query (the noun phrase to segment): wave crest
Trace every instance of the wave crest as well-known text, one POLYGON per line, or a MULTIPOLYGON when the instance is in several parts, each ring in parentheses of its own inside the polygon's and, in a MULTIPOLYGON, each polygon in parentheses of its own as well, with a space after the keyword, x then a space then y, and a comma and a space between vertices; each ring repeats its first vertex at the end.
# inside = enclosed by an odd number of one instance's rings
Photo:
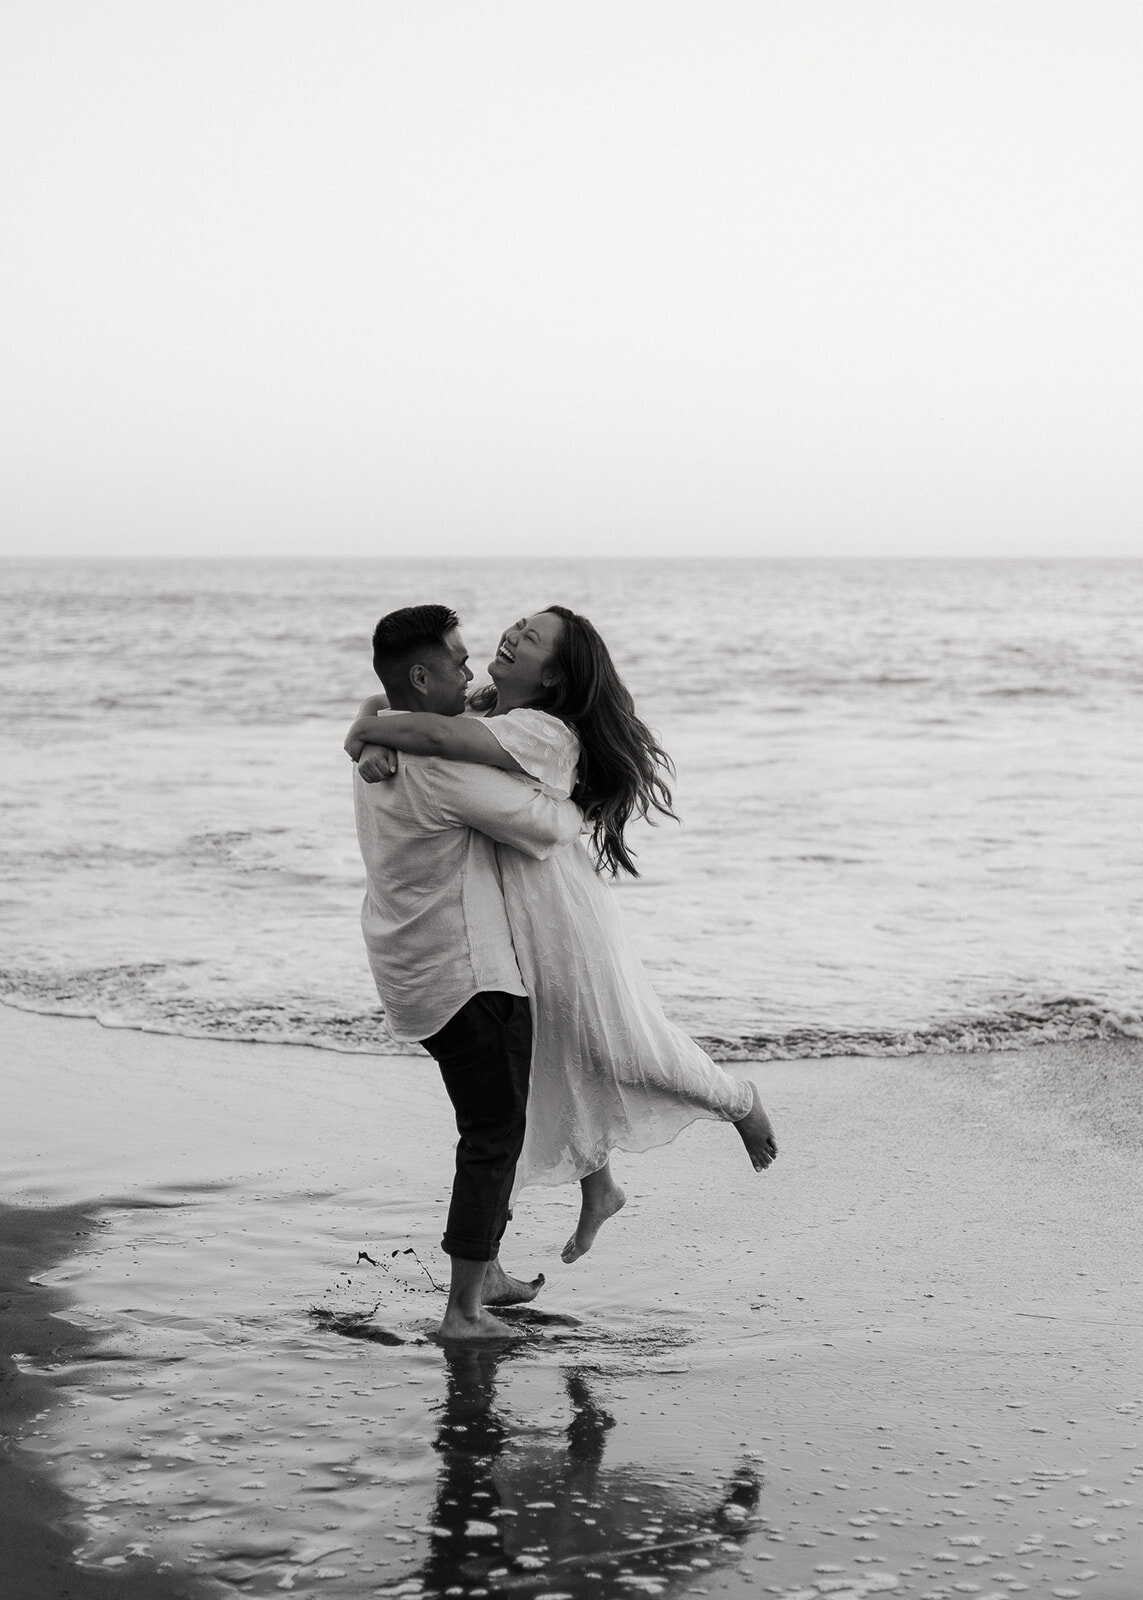
POLYGON ((979 1053, 1023 1049, 1035 1044, 1119 1037, 1143 1038, 1143 1019, 1137 1011, 1120 1009, 1085 999, 1066 997, 1015 1005, 998 1012, 955 1018, 915 1028, 857 1029, 798 1028, 779 1033, 748 1034, 738 1039, 706 1037, 697 1041, 716 1059, 727 1061, 820 1058, 838 1056, 897 1056, 943 1053, 979 1053))
MULTIPOLYGON (((223 1003, 201 996, 163 994, 158 980, 171 969, 157 963, 108 968, 84 968, 65 973, 0 968, 0 1003, 39 1013, 93 1018, 103 1025, 194 1038, 306 1045, 342 1053, 386 1055, 419 1054, 419 1047, 389 1037, 381 1007, 358 1011, 330 1006, 310 996, 242 1003, 223 1003)), ((746 1024, 741 1034, 697 1037, 712 1058, 723 1062, 1009 1051, 1044 1043, 1123 1037, 1143 1038, 1141 1013, 1086 999, 1065 996, 1047 999, 1023 999, 981 1014, 955 1017, 912 1028, 850 1028, 800 1027, 777 1032, 755 1032, 746 1024)))

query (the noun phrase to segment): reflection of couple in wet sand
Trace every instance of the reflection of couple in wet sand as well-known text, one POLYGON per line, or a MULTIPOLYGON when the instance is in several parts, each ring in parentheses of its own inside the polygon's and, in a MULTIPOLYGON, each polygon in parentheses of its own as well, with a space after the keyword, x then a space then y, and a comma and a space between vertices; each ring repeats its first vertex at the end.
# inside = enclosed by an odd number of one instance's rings
POLYGON ((612 1583, 659 1593, 667 1582, 741 1559, 741 1537, 752 1524, 761 1486, 752 1463, 744 1461, 718 1485, 696 1484, 688 1495, 662 1481, 660 1467, 651 1479, 630 1461, 604 1468, 606 1441, 614 1420, 596 1399, 594 1374, 574 1366, 561 1374, 571 1417, 565 1426, 520 1429, 496 1397, 497 1376, 506 1350, 481 1345, 447 1348, 445 1397, 433 1446, 440 1459, 435 1503, 429 1520, 429 1550, 420 1571, 425 1593, 444 1594, 475 1584, 497 1593, 536 1591, 596 1596, 612 1583))
POLYGON ((443 1246, 452 1267, 448 1306, 438 1334, 448 1340, 512 1337, 511 1327, 487 1308, 530 1300, 543 1279, 526 1284, 505 1274, 497 1259, 514 1192, 523 1184, 581 1183, 580 1220, 562 1255, 570 1263, 589 1250, 600 1227, 625 1204, 608 1162, 612 1149, 645 1150, 667 1142, 697 1117, 717 1118, 734 1125, 756 1170, 766 1168, 777 1153, 773 1131, 753 1085, 733 1079, 668 1021, 644 974, 602 873, 635 870, 624 833, 631 818, 671 812, 667 758, 637 714, 604 643, 588 620, 556 606, 508 627, 489 666, 491 687, 467 703, 472 673, 456 615, 443 605, 409 607, 381 618, 374 635, 374 667, 386 693, 365 703, 345 745, 358 764, 355 783, 358 834, 368 876, 362 923, 372 969, 395 1038, 421 1041, 438 1064, 458 1122, 456 1169, 443 1246))

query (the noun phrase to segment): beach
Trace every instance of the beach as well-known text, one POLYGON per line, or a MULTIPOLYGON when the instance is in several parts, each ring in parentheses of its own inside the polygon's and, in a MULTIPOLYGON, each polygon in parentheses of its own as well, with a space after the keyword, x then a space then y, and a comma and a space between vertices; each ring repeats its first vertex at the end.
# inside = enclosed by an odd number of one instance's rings
POLYGON ((630 1202, 582 1262, 564 1268, 557 1255, 576 1215, 569 1191, 524 1191, 503 1252, 509 1271, 548 1274, 536 1304, 514 1314, 525 1338, 506 1350, 443 1352, 429 1337, 442 1307, 439 1235, 452 1158, 449 1113, 431 1061, 153 1035, 0 1008, 0 1041, 6 1065, 4 1353, 21 1352, 2 1390, 14 1446, 1 1457, 12 1600, 98 1595, 693 1594, 1137 1597, 1143 1574, 1143 1391, 1140 1386, 1143 1043, 1088 1040, 1011 1052, 739 1063, 732 1070, 756 1080, 778 1127, 782 1156, 768 1175, 753 1174, 731 1129, 698 1122, 666 1150, 616 1159, 630 1202))

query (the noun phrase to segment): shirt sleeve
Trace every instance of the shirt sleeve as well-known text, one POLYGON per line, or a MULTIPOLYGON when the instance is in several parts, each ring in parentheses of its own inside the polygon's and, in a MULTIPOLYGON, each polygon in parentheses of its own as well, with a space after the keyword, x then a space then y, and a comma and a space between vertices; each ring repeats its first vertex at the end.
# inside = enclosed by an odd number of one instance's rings
POLYGON ((580 745, 577 735, 559 719, 535 708, 516 708, 503 714, 485 717, 484 725, 525 772, 540 782, 552 797, 567 798, 574 788, 580 745))
POLYGON ((471 827, 501 843, 507 844, 537 859, 544 859, 554 850, 575 840, 582 830, 582 813, 570 799, 556 799, 537 790, 525 777, 474 764, 429 758, 422 767, 437 815, 445 825, 471 827))

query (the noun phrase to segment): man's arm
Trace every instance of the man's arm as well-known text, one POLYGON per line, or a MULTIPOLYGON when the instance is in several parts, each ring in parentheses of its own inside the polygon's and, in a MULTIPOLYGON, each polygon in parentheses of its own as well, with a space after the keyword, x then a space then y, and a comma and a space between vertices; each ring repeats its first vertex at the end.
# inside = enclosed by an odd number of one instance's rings
POLYGON ((454 761, 434 760, 426 762, 424 770, 430 791, 443 820, 454 826, 468 826, 540 860, 548 856, 553 850, 574 841, 583 829, 583 817, 579 807, 569 800, 556 800, 544 795, 520 778, 494 769, 454 761))

